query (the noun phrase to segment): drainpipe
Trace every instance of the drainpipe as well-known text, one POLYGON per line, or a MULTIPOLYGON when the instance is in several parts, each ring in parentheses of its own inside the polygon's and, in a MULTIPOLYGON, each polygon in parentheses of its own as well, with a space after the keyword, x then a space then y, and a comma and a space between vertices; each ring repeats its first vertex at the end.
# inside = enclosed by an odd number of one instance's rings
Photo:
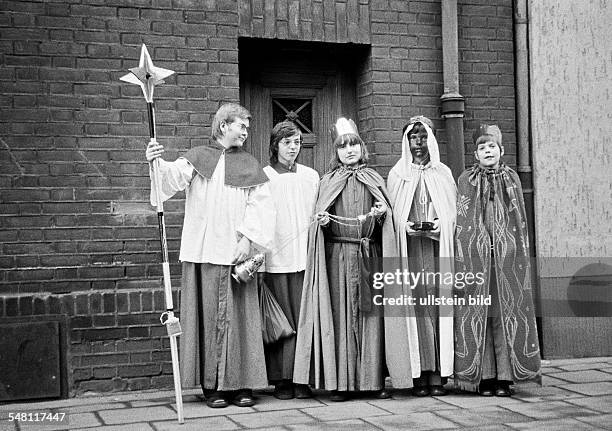
POLYGON ((444 92, 441 98, 442 117, 445 121, 445 127, 448 144, 448 164, 456 180, 465 167, 464 145, 463 138, 464 98, 459 92, 458 33, 457 0, 441 0, 442 24, 443 66, 444 92))
MULTIPOLYGON (((523 187, 523 194, 528 223, 529 245, 532 256, 536 256, 535 249, 535 221, 533 175, 531 160, 529 96, 529 62, 528 39, 528 23, 527 0, 514 0, 514 39, 515 58, 516 118, 517 153, 517 171, 523 187)), ((541 298, 540 294, 537 262, 534 258, 532 262, 532 272, 533 288, 536 316, 540 315, 541 308, 540 303, 541 298)), ((543 335, 541 331, 541 318, 537 318, 541 353, 543 351, 543 335)))

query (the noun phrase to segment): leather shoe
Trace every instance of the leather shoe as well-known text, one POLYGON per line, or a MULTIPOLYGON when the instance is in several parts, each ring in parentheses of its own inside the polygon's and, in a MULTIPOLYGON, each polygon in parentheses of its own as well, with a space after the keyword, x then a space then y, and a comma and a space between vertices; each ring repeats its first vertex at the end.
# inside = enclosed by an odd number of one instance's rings
POLYGON ((343 402, 348 400, 348 393, 345 391, 332 391, 331 393, 330 400, 334 402, 343 402))
POLYGON ((494 395, 494 390, 492 386, 487 384, 481 384, 478 391, 481 396, 489 397, 494 395))
POLYGON ((275 385, 275 390, 274 388, 273 396, 280 400, 288 400, 294 398, 294 388, 293 383, 284 381, 283 381, 275 385))
POLYGON ((375 391, 374 396, 375 398, 380 399, 388 399, 392 397, 392 395, 390 391, 385 388, 382 389, 378 391, 375 391))
POLYGON ((205 402, 208 407, 213 408, 226 408, 229 404, 226 398, 219 391, 215 391, 206 396, 205 402))
POLYGON ((239 407, 249 407, 254 405, 255 403, 251 390, 241 390, 232 400, 233 404, 239 407))
POLYGON ((502 397, 509 397, 511 396, 511 392, 508 384, 503 383, 499 383, 496 385, 495 392, 495 396, 502 397))
POLYGON ((413 391, 414 395, 418 397, 422 397, 429 396, 430 394, 429 388, 426 386, 423 386, 419 387, 415 387, 413 391))
POLYGON ((312 398, 313 394, 311 390, 308 386, 309 385, 301 384, 295 384, 294 387, 295 398, 299 399, 303 399, 312 398))
POLYGON ((435 385, 430 387, 430 394, 433 396, 443 396, 447 395, 447 391, 446 390, 443 386, 439 385, 435 385))

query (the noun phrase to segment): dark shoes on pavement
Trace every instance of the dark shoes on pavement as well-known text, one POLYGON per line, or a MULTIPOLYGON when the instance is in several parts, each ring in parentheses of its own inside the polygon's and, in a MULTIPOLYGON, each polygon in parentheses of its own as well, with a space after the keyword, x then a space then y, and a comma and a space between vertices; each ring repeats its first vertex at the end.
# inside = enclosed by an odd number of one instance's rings
POLYGON ((500 381, 492 379, 490 380, 484 380, 480 383, 478 392, 481 396, 485 396, 489 397, 494 395, 500 397, 511 397, 510 383, 506 381, 500 381))
POLYGON ((413 394, 418 397, 433 396, 442 396, 447 395, 447 391, 443 386, 439 385, 433 385, 431 386, 421 386, 413 388, 413 394))
POLYGON ((295 384, 294 386, 294 390, 295 398, 299 399, 303 399, 312 398, 313 394, 311 390, 308 385, 302 384, 295 384))
POLYGON ((392 395, 390 391, 388 389, 384 388, 383 389, 376 391, 374 391, 374 397, 377 399, 388 399, 392 397, 392 395))
POLYGON ((447 391, 446 390, 443 386, 439 385, 434 385, 430 387, 430 392, 431 396, 443 396, 447 395, 447 391))
POLYGON ((430 391, 428 386, 418 386, 420 387, 415 387, 413 390, 413 394, 418 397, 425 397, 430 395, 430 391))
POLYGON ((502 397, 510 397, 511 395, 510 387, 508 382, 500 381, 498 381, 495 388, 495 396, 502 397))
POLYGON ((232 393, 228 391, 214 391, 216 390, 205 391, 205 401, 207 406, 211 408, 224 408, 228 406, 231 399, 231 403, 239 407, 249 407, 254 405, 255 401, 253 397, 252 390, 248 389, 239 390, 232 398, 232 393))
POLYGON ((274 397, 280 400, 287 400, 295 398, 294 385, 291 381, 283 380, 275 385, 275 388, 273 394, 274 397))
POLYGON ((289 380, 283 380, 276 384, 274 389, 273 396, 281 400, 286 400, 295 398, 299 399, 303 399, 312 398, 313 396, 312 392, 308 385, 302 384, 295 384, 289 380))
POLYGON ((236 395, 233 397, 232 402, 235 405, 239 407, 249 407, 255 405, 255 400, 252 393, 252 390, 248 389, 243 389, 238 391, 236 395))
POLYGON ((334 402, 343 402, 348 400, 349 396, 347 391, 331 391, 331 393, 330 400, 334 402))
POLYGON ((229 393, 218 391, 212 391, 205 393, 205 401, 208 407, 213 408, 223 408, 229 406, 228 397, 229 393))

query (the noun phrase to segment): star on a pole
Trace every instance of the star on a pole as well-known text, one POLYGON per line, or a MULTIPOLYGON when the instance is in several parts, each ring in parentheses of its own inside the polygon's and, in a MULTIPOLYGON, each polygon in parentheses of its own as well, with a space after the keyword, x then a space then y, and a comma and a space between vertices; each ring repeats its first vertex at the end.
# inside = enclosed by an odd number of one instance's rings
POLYGON ((153 93, 155 85, 163 83, 165 78, 175 73, 174 71, 154 66, 150 56, 145 45, 143 43, 138 67, 130 68, 130 73, 121 77, 120 80, 130 83, 140 85, 147 103, 153 103, 153 93))

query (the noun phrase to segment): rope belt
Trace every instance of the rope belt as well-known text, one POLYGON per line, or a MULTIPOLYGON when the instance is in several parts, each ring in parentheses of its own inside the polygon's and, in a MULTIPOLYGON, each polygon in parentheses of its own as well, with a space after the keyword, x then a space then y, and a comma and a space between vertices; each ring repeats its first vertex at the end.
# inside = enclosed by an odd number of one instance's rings
POLYGON ((370 244, 370 238, 366 237, 361 238, 357 238, 338 236, 331 236, 325 239, 333 243, 347 243, 359 245, 358 253, 359 269, 360 274, 358 287, 360 308, 362 311, 367 312, 371 311, 372 307, 371 279, 370 244))

